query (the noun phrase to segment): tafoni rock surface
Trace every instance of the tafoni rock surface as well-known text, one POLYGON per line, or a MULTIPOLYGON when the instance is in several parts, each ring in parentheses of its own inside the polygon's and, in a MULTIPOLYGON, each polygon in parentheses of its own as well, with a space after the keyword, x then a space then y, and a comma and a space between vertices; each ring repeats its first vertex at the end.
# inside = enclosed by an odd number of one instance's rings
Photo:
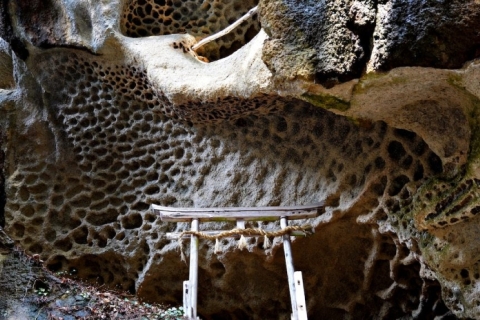
MULTIPOLYGON (((19 247, 45 261, 46 267, 55 272, 76 270, 78 278, 107 287, 130 291, 143 300, 181 303, 182 281, 188 279, 188 266, 180 261, 177 243, 165 240, 164 232, 186 230, 187 224, 162 223, 149 209, 150 204, 180 207, 269 206, 310 204, 325 200, 326 207, 317 218, 297 222, 313 224, 316 234, 293 241, 295 268, 303 272, 309 317, 317 319, 480 318, 480 87, 480 1, 328 0, 324 1, 256 0, 106 0, 96 1, 34 0, 0 1, 0 170, 0 224, 19 247), (258 3, 258 14, 226 36, 194 52, 190 47, 202 38, 225 28, 258 3)), ((271 248, 263 250, 263 237, 249 239, 248 250, 238 251, 235 240, 223 240, 221 254, 214 254, 212 242, 200 241, 199 315, 206 319, 289 319, 290 303, 281 242, 276 238, 271 248)), ((210 223, 206 228, 232 228, 229 223, 210 223)), ((259 225, 266 230, 279 229, 278 222, 259 225)))

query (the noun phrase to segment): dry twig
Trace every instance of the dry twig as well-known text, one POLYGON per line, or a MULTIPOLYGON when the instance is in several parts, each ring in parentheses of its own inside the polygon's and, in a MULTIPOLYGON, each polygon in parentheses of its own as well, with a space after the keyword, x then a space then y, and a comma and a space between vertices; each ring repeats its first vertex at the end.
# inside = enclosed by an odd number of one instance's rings
POLYGON ((250 10, 244 15, 236 21, 231 25, 217 33, 203 39, 199 42, 191 47, 195 51, 202 46, 223 36, 229 33, 243 22, 254 15, 258 10, 258 6, 256 6, 250 10))

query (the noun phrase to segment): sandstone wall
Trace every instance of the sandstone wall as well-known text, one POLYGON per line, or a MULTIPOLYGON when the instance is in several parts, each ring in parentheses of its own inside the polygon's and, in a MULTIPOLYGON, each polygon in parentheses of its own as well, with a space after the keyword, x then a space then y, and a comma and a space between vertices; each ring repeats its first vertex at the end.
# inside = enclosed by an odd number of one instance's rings
POLYGON ((4 209, 6 201, 5 190, 5 177, 4 173, 5 159, 5 147, 7 143, 7 136, 8 118, 7 113, 8 105, 12 104, 10 96, 12 96, 12 91, 10 90, 14 87, 13 70, 12 60, 9 45, 4 40, 0 39, 0 95, 2 96, 0 99, 0 163, 0 227, 4 227, 5 224, 4 209))
MULTIPOLYGON (((463 2, 333 1, 300 4, 289 1, 260 1, 260 15, 224 39, 195 53, 189 48, 205 34, 218 31, 246 12, 256 2, 132 1, 69 2, 52 0, 1 2, 0 75, 10 75, 0 85, 0 144, 4 151, 5 193, 5 230, 27 253, 39 255, 51 271, 67 271, 79 279, 135 293, 144 300, 179 303, 188 267, 180 261, 177 243, 165 240, 164 232, 184 230, 188 225, 163 223, 149 209, 150 204, 185 207, 301 205, 325 200, 326 206, 317 218, 301 222, 315 225, 315 235, 293 242, 296 269, 303 271, 309 315, 320 318, 381 318, 453 316, 478 317, 478 218, 478 127, 480 99, 480 64, 475 60, 480 39, 471 29, 480 23, 480 6, 476 1, 463 2), (452 33, 465 32, 455 39, 452 33)), ((263 250, 263 239, 250 239, 248 250, 239 251, 234 240, 222 242, 223 253, 216 255, 210 242, 200 242, 199 314, 208 319, 289 318, 289 297, 281 243, 278 238, 271 249, 263 250)), ((207 228, 233 227, 227 223, 212 223, 207 228)), ((280 228, 277 223, 260 224, 267 230, 280 228)))
MULTIPOLYGON (((5 181, 3 172, 4 168, 5 154, 2 149, 0 153, 0 172, 1 170, 0 179, 0 225, 3 227, 5 223, 4 212, 4 208, 6 200, 5 195, 5 181)), ((2 148, 3 150, 4 138, 2 133, 2 137, 0 141, 0 148, 2 148)), ((3 132, 3 127, 2 130, 3 132)))

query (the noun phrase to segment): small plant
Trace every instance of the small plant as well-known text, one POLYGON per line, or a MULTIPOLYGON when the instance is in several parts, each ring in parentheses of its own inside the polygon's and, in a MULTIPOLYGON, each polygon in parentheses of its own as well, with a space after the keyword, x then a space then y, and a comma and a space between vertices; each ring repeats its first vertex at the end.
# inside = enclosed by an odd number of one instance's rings
POLYGON ((40 279, 36 279, 33 284, 33 290, 37 295, 41 297, 45 297, 50 294, 50 290, 49 286, 45 282, 40 279))
POLYGON ((50 293, 48 289, 49 288, 42 287, 40 287, 34 290, 34 292, 38 295, 43 297, 48 295, 50 293))
POLYGON ((61 277, 75 276, 78 272, 79 271, 75 268, 71 268, 69 271, 63 270, 65 271, 61 271, 55 272, 55 274, 56 276, 61 277))
POLYGON ((84 291, 80 293, 80 296, 85 300, 89 300, 90 298, 90 293, 86 291, 84 291))
POLYGON ((177 307, 173 307, 166 310, 162 313, 160 315, 160 319, 171 320, 182 320, 183 318, 184 312, 183 307, 175 308, 177 307))

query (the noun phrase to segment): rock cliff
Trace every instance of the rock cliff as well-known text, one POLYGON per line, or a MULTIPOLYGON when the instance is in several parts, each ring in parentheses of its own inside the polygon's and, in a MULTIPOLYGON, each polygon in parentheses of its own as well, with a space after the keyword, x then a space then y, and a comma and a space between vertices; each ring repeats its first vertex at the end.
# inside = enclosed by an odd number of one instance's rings
MULTIPOLYGON (((315 227, 315 235, 293 241, 295 268, 303 272, 308 311, 312 318, 391 318, 480 317, 480 245, 478 237, 480 204, 479 134, 480 108, 480 4, 477 0, 461 1, 334 0, 301 2, 288 0, 242 1, 117 0, 101 1, 0 1, 0 170, 0 223, 19 246, 44 260, 46 267, 55 272, 75 270, 75 277, 105 286, 130 291, 145 300, 179 303, 189 268, 178 258, 177 243, 165 240, 164 232, 185 230, 186 224, 163 223, 149 209, 150 204, 185 207, 302 205, 325 200, 326 208, 317 218, 306 221, 315 227), (259 13, 230 34, 194 52, 191 48, 197 41, 228 26, 258 3, 259 13)), ((290 305, 281 243, 278 239, 265 251, 261 239, 251 238, 247 250, 239 251, 234 240, 223 241, 221 254, 214 254, 212 243, 200 242, 199 314, 206 319, 289 319, 290 305)), ((278 229, 278 222, 261 224, 265 230, 278 229)), ((209 228, 230 228, 228 223, 210 223, 209 228)))

